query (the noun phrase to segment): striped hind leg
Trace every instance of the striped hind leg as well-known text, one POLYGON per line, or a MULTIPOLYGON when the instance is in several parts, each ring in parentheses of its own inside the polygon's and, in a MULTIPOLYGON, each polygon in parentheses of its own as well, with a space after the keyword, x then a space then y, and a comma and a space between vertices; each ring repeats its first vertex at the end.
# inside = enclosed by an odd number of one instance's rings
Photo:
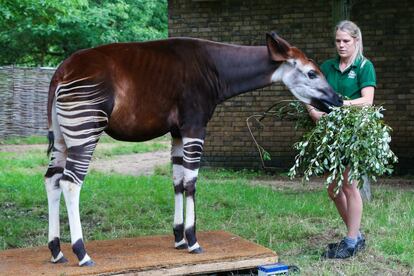
POLYGON ((52 118, 53 126, 52 124, 53 136, 49 138, 53 140, 53 146, 49 166, 45 175, 45 188, 47 193, 48 203, 49 223, 48 246, 52 254, 51 261, 53 263, 61 263, 68 262, 61 251, 60 244, 60 222, 59 217, 60 201, 62 190, 59 184, 60 179, 62 178, 63 172, 66 162, 66 145, 59 127, 56 120, 56 113, 54 109, 52 112, 52 118))
MULTIPOLYGON (((60 186, 63 192, 67 209, 70 229, 72 249, 79 261, 79 266, 92 266, 94 263, 87 253, 85 248, 80 217, 79 204, 80 193, 84 178, 86 175, 93 152, 96 146, 99 137, 96 137, 96 140, 87 142, 84 144, 68 147, 68 151, 66 165, 60 182, 60 186)), ((77 139, 69 136, 64 138, 68 145, 75 143, 80 142, 81 138, 77 139)))
POLYGON ((80 191, 89 166, 93 151, 97 143, 93 144, 83 145, 68 148, 68 156, 66 165, 60 182, 60 186, 63 192, 64 197, 68 214, 71 238, 72 249, 79 261, 79 266, 92 266, 94 263, 87 253, 85 248, 80 217, 79 206, 80 191))
POLYGON ((71 237, 72 249, 78 258, 79 262, 79 266, 90 266, 95 264, 86 252, 83 237, 79 209, 79 200, 81 187, 86 176, 93 152, 101 135, 106 127, 108 122, 108 102, 109 100, 100 84, 93 84, 83 83, 81 79, 80 81, 67 84, 58 89, 56 99, 57 119, 64 139, 67 146, 67 155, 65 167, 62 178, 59 183, 64 196, 68 215, 71 237))

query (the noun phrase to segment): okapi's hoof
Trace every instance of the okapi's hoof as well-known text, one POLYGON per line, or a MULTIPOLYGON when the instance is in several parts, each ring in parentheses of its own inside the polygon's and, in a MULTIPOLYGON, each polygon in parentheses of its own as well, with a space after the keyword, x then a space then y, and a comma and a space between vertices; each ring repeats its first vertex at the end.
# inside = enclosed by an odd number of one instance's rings
POLYGON ((84 267, 90 267, 95 266, 95 262, 93 260, 89 260, 87 261, 81 265, 79 266, 84 267))
POLYGON ((185 244, 182 244, 178 246, 174 247, 178 250, 187 249, 188 247, 187 243, 183 243, 185 244))
POLYGON ((194 254, 200 254, 204 252, 204 251, 201 247, 197 247, 199 248, 196 248, 190 251, 189 253, 194 254))
POLYGON ((51 261, 51 263, 56 264, 67 263, 68 261, 63 255, 61 258, 55 261, 51 261))

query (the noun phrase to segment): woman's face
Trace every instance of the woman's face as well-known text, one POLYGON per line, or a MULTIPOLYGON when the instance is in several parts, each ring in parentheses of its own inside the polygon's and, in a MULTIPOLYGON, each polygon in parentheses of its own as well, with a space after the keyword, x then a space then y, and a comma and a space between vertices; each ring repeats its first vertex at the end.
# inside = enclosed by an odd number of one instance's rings
POLYGON ((335 41, 337 52, 341 59, 346 60, 348 59, 355 53, 356 49, 356 39, 352 37, 347 33, 343 31, 337 29, 335 41))

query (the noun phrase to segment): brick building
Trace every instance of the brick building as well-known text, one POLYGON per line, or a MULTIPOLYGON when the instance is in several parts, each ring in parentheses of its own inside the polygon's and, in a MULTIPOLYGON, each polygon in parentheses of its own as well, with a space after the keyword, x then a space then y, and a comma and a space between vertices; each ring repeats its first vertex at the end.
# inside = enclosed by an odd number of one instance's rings
MULTIPOLYGON (((413 32, 414 26, 414 3, 409 0, 394 1, 380 0, 317 0, 313 1, 299 0, 292 1, 280 0, 276 1, 268 0, 169 0, 169 36, 187 36, 245 45, 265 45, 265 32, 273 30, 319 63, 335 54, 333 39, 333 27, 339 19, 348 18, 356 22, 362 30, 365 55, 373 62, 376 69, 378 82, 374 104, 385 106, 385 120, 393 129, 392 148, 400 159, 397 169, 399 173, 413 173, 414 169, 410 165, 414 160, 414 36, 413 32)), ((284 99, 292 99, 291 94, 281 83, 267 88, 237 96, 218 106, 208 127, 203 160, 203 165, 236 168, 260 168, 261 164, 257 152, 246 125, 246 118, 253 114, 262 112, 272 104, 284 99)), ((301 137, 301 131, 295 131, 292 123, 269 118, 264 121, 264 127, 257 140, 270 152, 272 159, 265 166, 287 168, 292 165, 295 153, 291 145, 301 137)))

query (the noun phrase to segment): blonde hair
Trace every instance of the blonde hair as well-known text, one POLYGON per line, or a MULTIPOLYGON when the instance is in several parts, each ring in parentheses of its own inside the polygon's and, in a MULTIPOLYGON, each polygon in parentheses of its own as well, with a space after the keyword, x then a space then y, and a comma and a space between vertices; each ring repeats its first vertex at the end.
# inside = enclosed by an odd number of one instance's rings
POLYGON ((351 58, 347 67, 353 64, 356 59, 360 57, 361 59, 363 56, 363 49, 362 34, 360 29, 354 22, 347 20, 343 20, 338 23, 335 28, 335 35, 338 30, 345 32, 351 36, 353 38, 354 38, 356 43, 355 46, 356 47, 355 52, 351 58))

